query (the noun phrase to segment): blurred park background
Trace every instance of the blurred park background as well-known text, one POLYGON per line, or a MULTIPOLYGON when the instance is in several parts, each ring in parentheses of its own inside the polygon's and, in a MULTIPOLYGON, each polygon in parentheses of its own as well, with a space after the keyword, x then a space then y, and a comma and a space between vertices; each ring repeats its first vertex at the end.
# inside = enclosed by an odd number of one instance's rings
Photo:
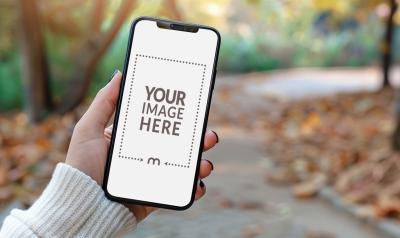
POLYGON ((400 14, 397 0, 303 0, 299 1, 279 0, 95 0, 91 1, 77 0, 0 0, 0 222, 12 207, 26 208, 33 203, 48 181, 55 165, 64 159, 73 127, 99 89, 107 83, 114 69, 122 69, 125 55, 130 23, 135 17, 146 15, 215 26, 221 32, 222 40, 217 76, 210 116, 209 127, 220 134, 220 142, 216 149, 204 155, 216 165, 212 176, 205 181, 207 188, 207 196, 186 212, 160 211, 140 225, 137 231, 127 237, 275 237, 315 238, 350 237, 355 238, 400 237, 400 95, 395 91, 400 82, 400 14))

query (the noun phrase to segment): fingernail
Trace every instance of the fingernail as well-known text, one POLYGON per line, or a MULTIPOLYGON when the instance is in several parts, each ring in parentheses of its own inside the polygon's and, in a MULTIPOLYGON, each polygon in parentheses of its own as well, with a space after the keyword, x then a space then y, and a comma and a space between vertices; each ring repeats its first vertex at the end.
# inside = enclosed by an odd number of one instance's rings
POLYGON ((201 188, 204 188, 205 186, 204 182, 203 182, 201 179, 199 184, 201 188))
POLYGON ((214 169, 214 165, 213 164, 210 160, 206 159, 205 160, 210 163, 211 167, 211 171, 212 170, 214 169))
POLYGON ((112 75, 109 80, 110 82, 112 80, 115 75, 120 71, 116 69, 115 69, 112 75))
POLYGON ((215 135, 217 139, 216 143, 220 142, 219 141, 219 138, 217 133, 216 132, 212 130, 212 131, 215 135))

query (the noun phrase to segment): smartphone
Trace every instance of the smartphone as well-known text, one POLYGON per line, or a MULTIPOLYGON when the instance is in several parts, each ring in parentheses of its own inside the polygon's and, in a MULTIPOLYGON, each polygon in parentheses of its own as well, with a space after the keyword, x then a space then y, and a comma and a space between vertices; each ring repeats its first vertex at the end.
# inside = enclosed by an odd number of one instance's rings
POLYGON ((204 137, 215 78, 218 55, 221 40, 218 31, 211 27, 146 17, 141 17, 132 22, 121 86, 105 172, 103 188, 108 198, 112 200, 177 210, 188 209, 194 201, 203 146, 204 137))

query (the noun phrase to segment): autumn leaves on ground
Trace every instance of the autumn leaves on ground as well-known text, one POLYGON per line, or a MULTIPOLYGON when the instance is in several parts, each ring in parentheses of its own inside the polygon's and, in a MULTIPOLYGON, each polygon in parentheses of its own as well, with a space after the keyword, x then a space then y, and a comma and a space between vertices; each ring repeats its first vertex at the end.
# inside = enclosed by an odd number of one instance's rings
MULTIPOLYGON (((217 124, 229 124, 248 130, 256 130, 264 135, 265 141, 265 153, 273 160, 275 167, 265 173, 267 182, 280 185, 291 186, 294 196, 304 199, 317 195, 320 189, 326 186, 333 187, 346 201, 361 204, 360 215, 367 216, 400 218, 400 164, 398 156, 391 151, 390 136, 394 129, 393 94, 392 90, 368 93, 345 94, 294 101, 276 101, 266 98, 252 98, 261 103, 235 107, 236 111, 227 108, 226 100, 243 97, 238 88, 221 87, 214 99, 220 102, 215 104, 210 116, 211 122, 217 124)), ((85 109, 86 104, 73 112, 62 116, 52 116, 35 126, 30 126, 24 113, 16 112, 0 116, 0 204, 3 206, 16 199, 29 206, 40 193, 48 181, 55 165, 64 159, 74 125, 85 109)))
POLYGON ((377 92, 370 92, 334 95, 317 98, 311 98, 299 100, 280 100, 267 96, 258 96, 254 94, 241 95, 242 88, 225 86, 221 88, 217 100, 223 101, 227 104, 235 105, 235 111, 230 113, 222 107, 216 107, 212 116, 214 120, 221 124, 239 125, 246 130, 261 133, 264 140, 265 152, 268 158, 272 160, 274 165, 266 174, 265 182, 276 185, 287 186, 299 200, 315 197, 322 189, 327 187, 333 189, 340 194, 344 202, 356 204, 358 215, 365 217, 387 217, 400 218, 400 167, 399 156, 391 150, 391 138, 395 127, 394 102, 394 89, 387 89, 377 92))
POLYGON ((272 117, 266 116, 265 127, 267 134, 266 147, 269 154, 276 164, 276 169, 268 174, 268 180, 273 183, 293 185, 293 194, 299 198, 306 198, 316 195, 325 185, 332 186, 343 198, 347 202, 360 204, 359 215, 376 217, 391 216, 399 218, 400 214, 400 167, 399 156, 391 151, 391 136, 394 129, 393 100, 393 92, 389 90, 372 93, 361 93, 350 95, 342 95, 314 100, 307 100, 290 104, 281 109, 280 113, 272 117))

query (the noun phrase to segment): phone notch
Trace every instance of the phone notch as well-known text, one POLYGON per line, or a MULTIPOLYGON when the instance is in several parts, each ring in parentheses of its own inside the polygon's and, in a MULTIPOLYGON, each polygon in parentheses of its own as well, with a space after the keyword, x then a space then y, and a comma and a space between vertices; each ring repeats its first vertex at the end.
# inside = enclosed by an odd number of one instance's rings
POLYGON ((157 25, 159 28, 166 29, 182 31, 194 33, 198 32, 199 28, 199 27, 192 25, 183 24, 164 21, 159 20, 158 22, 157 20, 157 25))

